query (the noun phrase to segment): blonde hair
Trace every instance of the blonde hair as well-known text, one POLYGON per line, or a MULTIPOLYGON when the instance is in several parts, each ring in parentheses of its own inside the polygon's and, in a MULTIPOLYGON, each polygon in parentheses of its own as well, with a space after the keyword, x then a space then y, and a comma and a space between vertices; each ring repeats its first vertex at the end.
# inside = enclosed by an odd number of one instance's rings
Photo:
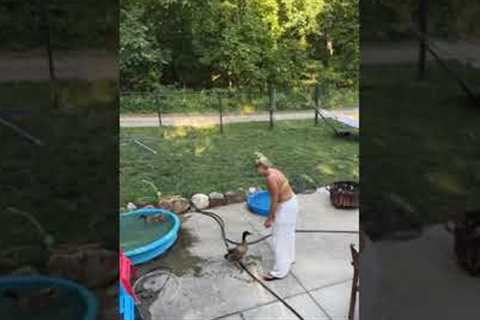
POLYGON ((266 167, 271 167, 272 165, 271 161, 264 155, 263 154, 259 152, 255 152, 256 157, 255 164, 257 166, 262 165, 266 167))

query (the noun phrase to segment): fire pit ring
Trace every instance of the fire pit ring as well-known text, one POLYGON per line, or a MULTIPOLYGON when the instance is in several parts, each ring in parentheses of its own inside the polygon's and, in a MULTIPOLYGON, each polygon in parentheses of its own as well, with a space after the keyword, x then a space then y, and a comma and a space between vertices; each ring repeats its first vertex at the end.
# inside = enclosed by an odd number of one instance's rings
POLYGON ((352 181, 338 181, 326 187, 330 194, 330 201, 333 206, 338 209, 357 209, 359 206, 359 183, 352 181))

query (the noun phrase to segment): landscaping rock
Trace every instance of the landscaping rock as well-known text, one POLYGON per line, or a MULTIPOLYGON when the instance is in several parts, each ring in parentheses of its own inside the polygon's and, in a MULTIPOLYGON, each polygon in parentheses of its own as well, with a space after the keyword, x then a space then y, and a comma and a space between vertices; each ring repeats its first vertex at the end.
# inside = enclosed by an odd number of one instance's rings
POLYGON ((0 260, 0 272, 5 273, 19 267, 19 265, 17 261, 12 258, 1 257, 0 260))
POLYGON ((66 278, 80 283, 90 288, 98 288, 114 283, 118 278, 118 268, 116 268, 118 261, 118 253, 105 249, 97 244, 88 244, 79 246, 65 246, 55 249, 50 258, 47 264, 48 271, 52 275, 66 278))
POLYGON ((173 201, 169 198, 164 198, 160 199, 157 205, 157 207, 168 211, 173 211, 173 201))
POLYGON ((173 212, 177 214, 182 214, 188 211, 190 207, 190 202, 186 199, 182 197, 178 196, 173 196, 175 197, 164 198, 160 199, 159 203, 158 203, 157 207, 165 210, 173 212))
POLYGON ((245 193, 240 191, 234 192, 236 191, 229 191, 225 193, 225 196, 226 204, 231 204, 244 202, 245 200, 245 193))
POLYGON ((243 188, 238 188, 237 193, 238 191, 239 196, 242 197, 243 200, 241 202, 245 201, 248 195, 248 192, 243 188))
POLYGON ((19 276, 38 275, 39 273, 37 269, 35 267, 27 265, 19 268, 11 272, 11 275, 19 276))
POLYGON ((20 267, 24 265, 38 266, 43 265, 48 258, 49 257, 49 253, 47 249, 43 247, 37 247, 31 246, 33 247, 26 247, 21 250, 21 254, 14 254, 9 258, 13 258, 18 264, 17 267, 20 267))
POLYGON ((199 193, 195 194, 194 194, 191 199, 192 203, 199 209, 205 209, 209 207, 209 198, 207 195, 199 193))
POLYGON ((142 208, 147 206, 156 204, 158 198, 155 196, 143 196, 145 197, 140 197, 135 200, 135 204, 138 208, 142 208))
POLYGON ((186 199, 182 197, 177 197, 173 199, 172 204, 172 211, 177 214, 182 214, 186 212, 190 209, 190 202, 186 199))
POLYGON ((225 197, 222 193, 216 192, 211 192, 209 195, 210 208, 211 207, 216 207, 225 205, 226 201, 225 202, 225 197))

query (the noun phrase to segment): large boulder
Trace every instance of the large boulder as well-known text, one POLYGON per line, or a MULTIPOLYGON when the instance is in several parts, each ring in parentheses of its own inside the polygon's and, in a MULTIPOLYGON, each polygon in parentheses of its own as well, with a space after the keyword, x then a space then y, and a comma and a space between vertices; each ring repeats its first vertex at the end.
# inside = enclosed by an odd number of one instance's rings
POLYGON ((240 203, 245 201, 246 197, 245 191, 242 189, 237 190, 239 191, 227 191, 225 194, 226 205, 227 204, 240 203))
POLYGON ((199 193, 195 194, 194 194, 191 199, 192 202, 195 207, 201 210, 205 209, 209 207, 209 198, 207 195, 199 193))
POLYGON ((221 206, 225 205, 226 201, 225 202, 225 197, 222 193, 216 192, 211 192, 209 195, 209 201, 210 207, 214 207, 221 206))

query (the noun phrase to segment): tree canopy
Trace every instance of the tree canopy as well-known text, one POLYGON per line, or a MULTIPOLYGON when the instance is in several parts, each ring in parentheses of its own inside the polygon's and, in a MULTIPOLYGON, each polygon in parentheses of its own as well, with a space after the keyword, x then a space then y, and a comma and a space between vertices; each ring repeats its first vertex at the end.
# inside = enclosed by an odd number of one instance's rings
POLYGON ((159 85, 171 85, 194 88, 229 87, 263 87, 268 81, 280 86, 294 86, 322 81, 327 81, 334 85, 354 87, 358 86, 359 41, 358 0, 192 0, 188 1, 174 0, 125 0, 121 2, 120 31, 122 89, 127 90, 150 90, 159 85))

